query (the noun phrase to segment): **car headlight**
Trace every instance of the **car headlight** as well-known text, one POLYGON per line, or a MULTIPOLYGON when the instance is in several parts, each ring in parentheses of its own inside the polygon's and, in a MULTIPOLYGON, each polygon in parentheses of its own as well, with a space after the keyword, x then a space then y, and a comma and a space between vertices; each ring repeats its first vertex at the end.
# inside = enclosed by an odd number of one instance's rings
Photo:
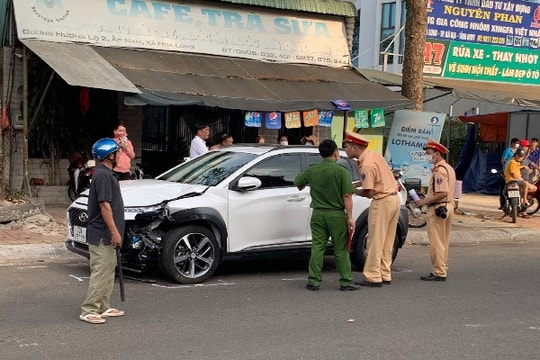
POLYGON ((163 206, 164 205, 161 204, 157 205, 142 207, 127 207, 124 209, 125 213, 136 214, 156 213, 159 212, 163 211, 163 206))

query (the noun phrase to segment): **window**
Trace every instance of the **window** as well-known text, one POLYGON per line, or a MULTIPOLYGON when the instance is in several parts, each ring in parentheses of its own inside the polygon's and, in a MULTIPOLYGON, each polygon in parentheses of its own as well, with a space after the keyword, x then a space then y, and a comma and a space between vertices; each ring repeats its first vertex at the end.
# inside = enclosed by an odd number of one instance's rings
MULTIPOLYGON (((396 2, 390 3, 383 3, 382 6, 381 27, 380 38, 380 55, 379 64, 384 65, 385 61, 383 52, 389 54, 394 53, 394 36, 396 29, 396 2)), ((393 64, 393 55, 387 55, 386 64, 393 64)))
MULTIPOLYGON (((351 181, 355 181, 360 179, 358 167, 355 161, 342 156, 337 162, 340 165, 346 168, 351 178, 351 181)), ((307 166, 320 163, 321 159, 320 155, 316 154, 307 154, 307 166)))
POLYGON ((292 154, 290 155, 276 156, 262 161, 246 172, 245 176, 250 176, 258 178, 262 183, 261 189, 279 187, 287 187, 294 186, 294 179, 300 172, 302 168, 302 159, 301 154, 292 154))

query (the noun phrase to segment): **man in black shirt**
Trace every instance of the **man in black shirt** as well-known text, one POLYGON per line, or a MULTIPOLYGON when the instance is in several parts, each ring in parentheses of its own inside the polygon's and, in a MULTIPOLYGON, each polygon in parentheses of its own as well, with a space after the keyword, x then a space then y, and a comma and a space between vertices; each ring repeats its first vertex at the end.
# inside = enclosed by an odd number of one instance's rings
POLYGON ((116 253, 115 249, 121 247, 124 230, 124 208, 119 183, 113 172, 116 161, 116 156, 119 146, 113 139, 105 138, 97 141, 92 148, 92 155, 98 161, 91 183, 88 201, 88 215, 87 240, 90 256, 90 269, 91 273, 87 296, 81 307, 80 320, 95 324, 101 324, 106 322, 106 317, 115 317, 124 315, 124 311, 109 307, 110 297, 113 289, 116 263, 116 253))

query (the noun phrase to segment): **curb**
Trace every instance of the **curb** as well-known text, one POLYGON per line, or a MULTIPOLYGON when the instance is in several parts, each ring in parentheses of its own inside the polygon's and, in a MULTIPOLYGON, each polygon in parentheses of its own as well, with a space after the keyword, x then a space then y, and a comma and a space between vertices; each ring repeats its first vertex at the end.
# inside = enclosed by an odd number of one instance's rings
MULTIPOLYGON (((540 241, 540 231, 533 229, 514 227, 494 228, 463 230, 451 230, 450 237, 450 246, 467 244, 492 243, 540 241)), ((406 242, 406 243, 412 245, 429 245, 428 235, 426 230, 418 229, 410 229, 406 242)))
MULTIPOLYGON (((85 258, 69 251, 63 243, 44 244, 0 245, 0 266, 34 263, 67 262, 70 261, 87 261, 85 258)), ((482 243, 518 243, 536 241, 540 241, 540 230, 516 227, 490 227, 485 229, 455 230, 451 230, 451 235, 450 246, 471 245, 476 245, 482 243)), ((409 245, 429 246, 429 241, 426 229, 410 229, 406 242, 409 245)))
POLYGON ((30 262, 35 263, 62 262, 86 259, 67 250, 64 243, 55 243, 53 244, 35 244, 13 245, 0 245, 0 266, 9 265, 26 264, 30 262))

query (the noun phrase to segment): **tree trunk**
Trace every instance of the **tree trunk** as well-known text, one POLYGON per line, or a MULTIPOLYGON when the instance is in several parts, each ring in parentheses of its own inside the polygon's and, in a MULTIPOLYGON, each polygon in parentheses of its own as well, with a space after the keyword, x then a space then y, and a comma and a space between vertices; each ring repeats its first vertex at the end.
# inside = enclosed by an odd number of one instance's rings
POLYGON ((427 4, 426 0, 406 0, 406 14, 405 37, 404 59, 402 75, 402 95, 414 102, 415 106, 415 110, 422 110, 423 106, 423 91, 422 80, 424 61, 425 37, 427 29, 427 4))

